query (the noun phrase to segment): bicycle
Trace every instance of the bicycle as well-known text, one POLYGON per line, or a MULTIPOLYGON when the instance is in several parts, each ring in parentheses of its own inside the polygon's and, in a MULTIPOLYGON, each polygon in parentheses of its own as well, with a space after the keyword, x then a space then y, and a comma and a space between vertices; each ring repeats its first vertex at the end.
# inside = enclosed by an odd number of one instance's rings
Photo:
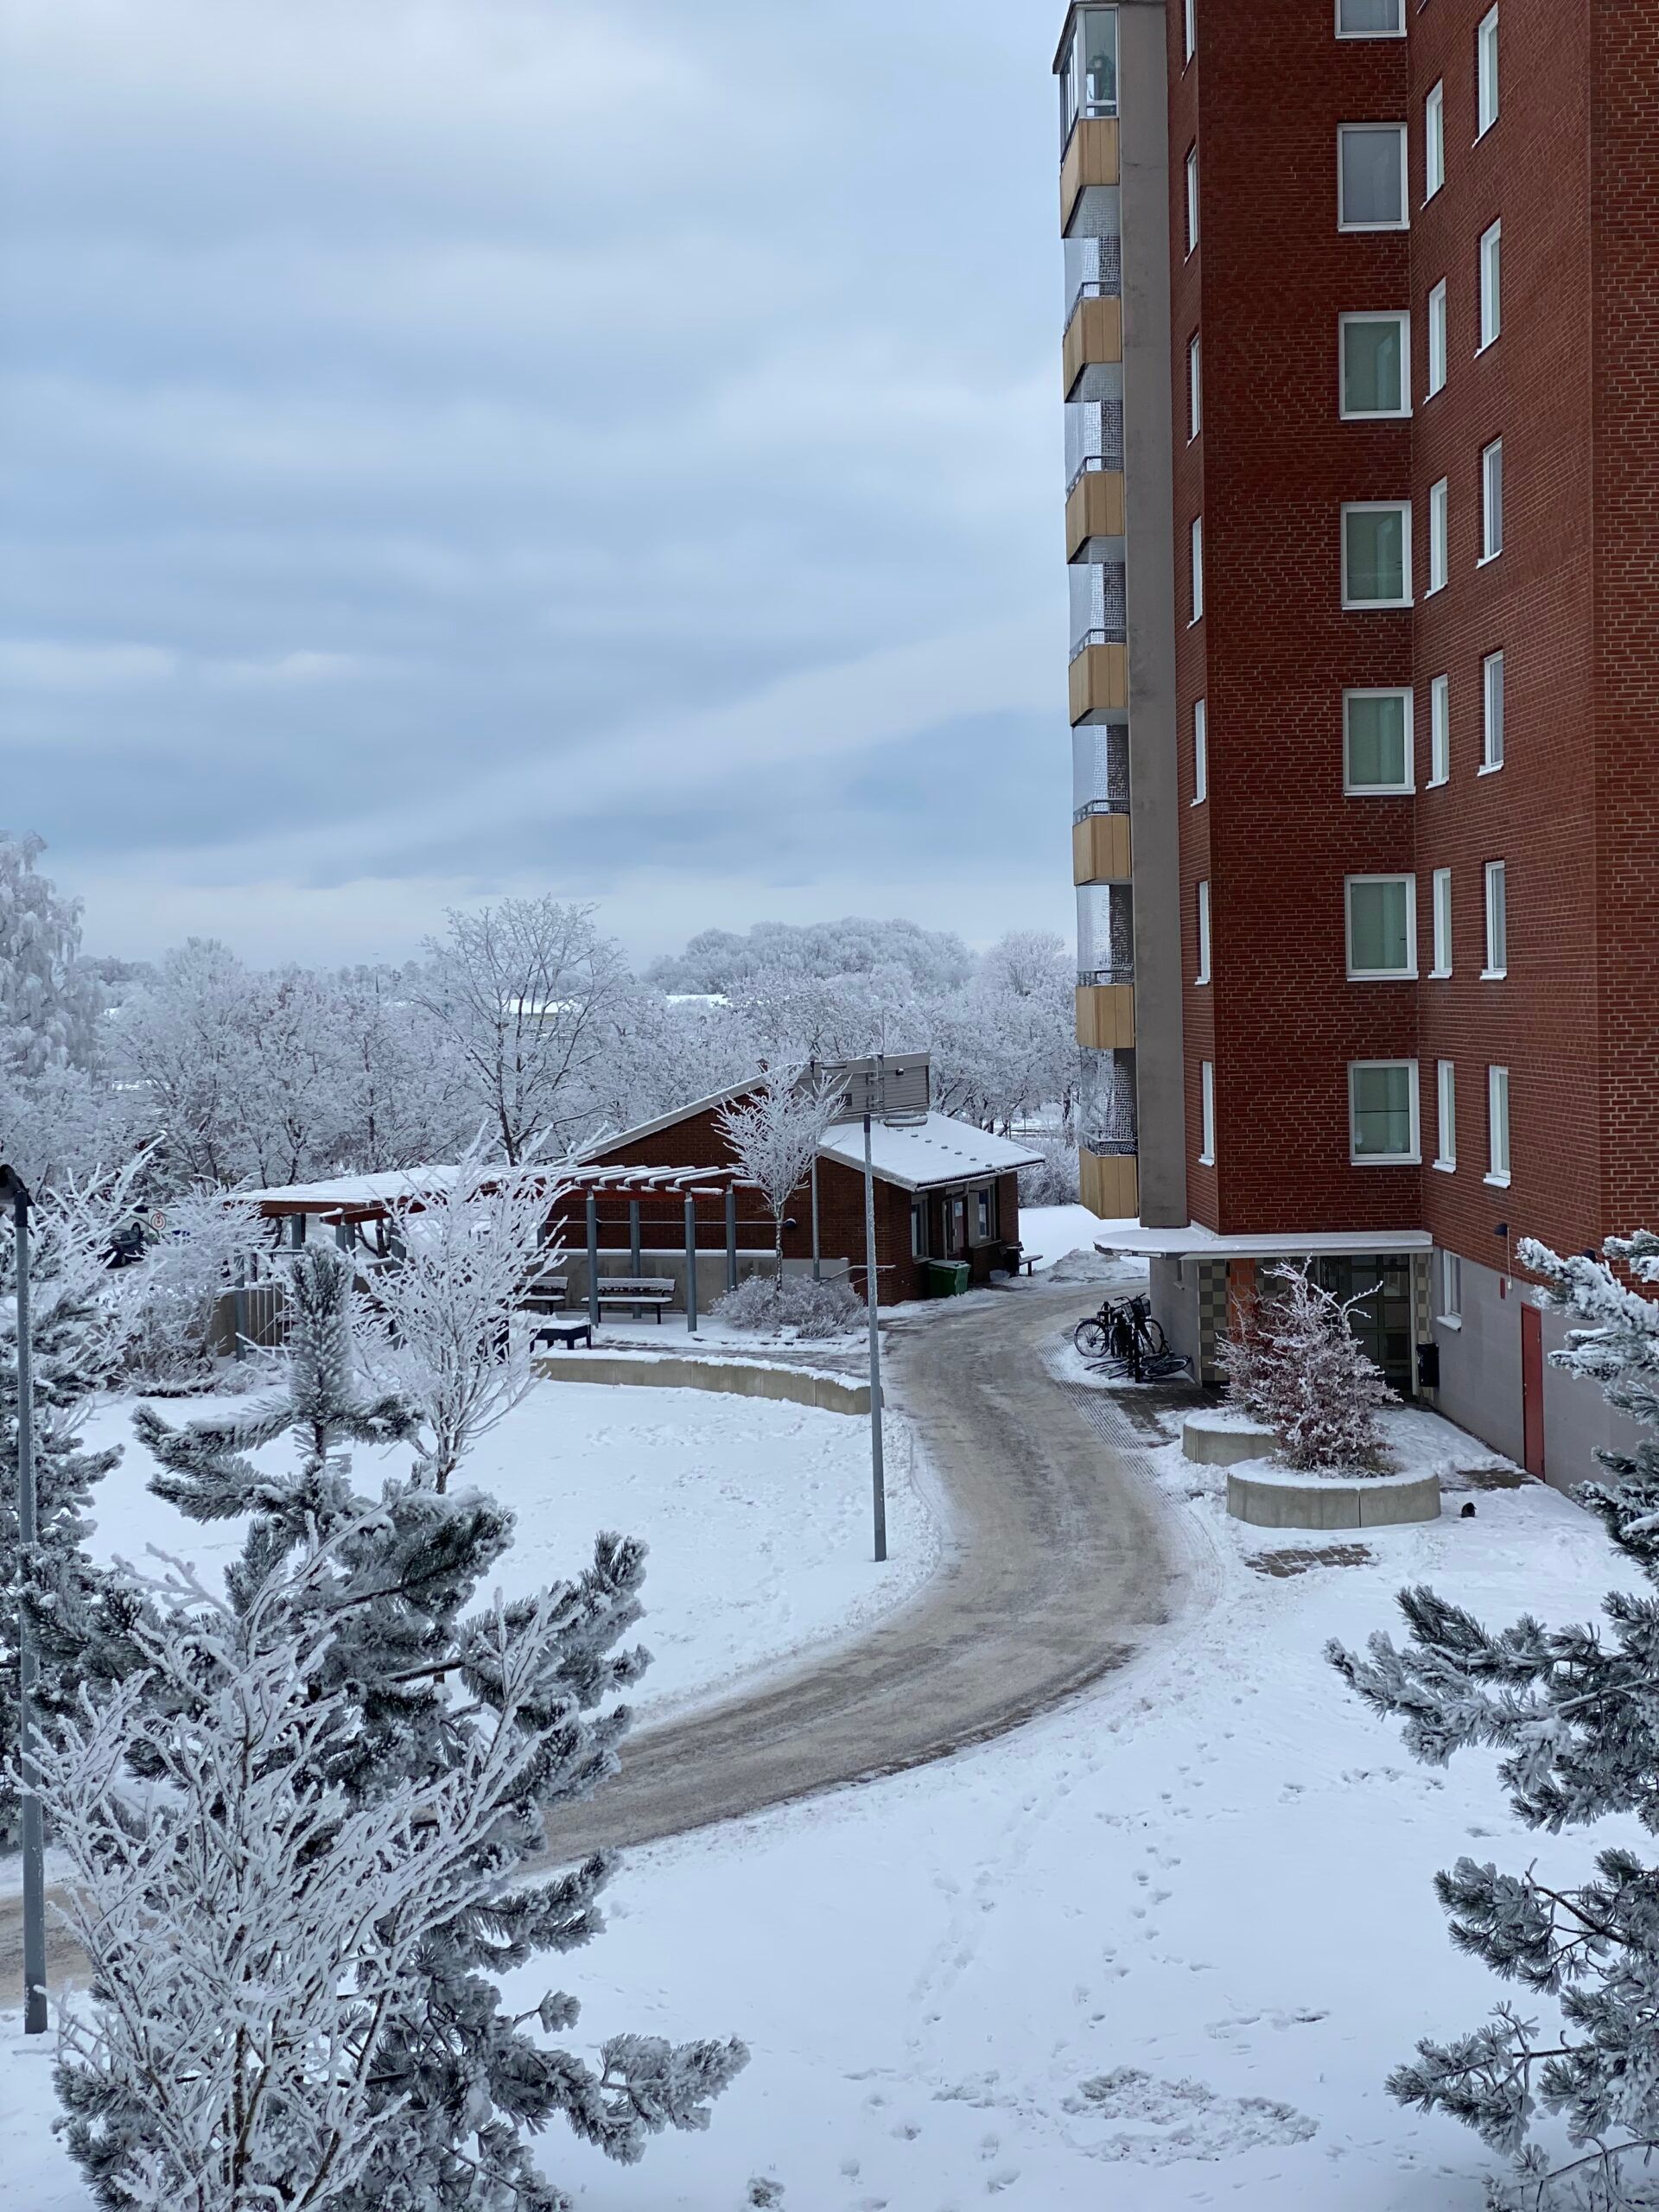
POLYGON ((1125 1363, 1161 1359, 1167 1355, 1167 1342, 1160 1323, 1151 1315, 1149 1300, 1143 1293, 1115 1302, 1107 1298, 1097 1313, 1086 1318, 1076 1326, 1072 1340, 1081 1357, 1091 1362, 1108 1358, 1125 1363))

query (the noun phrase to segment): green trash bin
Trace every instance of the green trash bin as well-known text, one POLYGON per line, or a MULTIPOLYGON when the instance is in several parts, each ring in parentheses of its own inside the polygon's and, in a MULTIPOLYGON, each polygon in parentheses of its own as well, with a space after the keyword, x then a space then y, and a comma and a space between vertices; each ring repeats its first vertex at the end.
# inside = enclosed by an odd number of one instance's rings
POLYGON ((969 1287, 970 1268, 967 1262, 930 1260, 926 1262, 930 1296, 948 1297, 963 1294, 969 1287))

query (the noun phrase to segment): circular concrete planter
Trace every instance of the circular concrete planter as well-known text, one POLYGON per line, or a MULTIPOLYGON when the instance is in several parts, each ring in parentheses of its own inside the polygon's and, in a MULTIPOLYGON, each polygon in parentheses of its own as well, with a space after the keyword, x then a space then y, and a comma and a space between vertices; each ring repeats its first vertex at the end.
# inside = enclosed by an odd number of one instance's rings
POLYGON ((1183 1449, 1185 1458, 1198 1464, 1226 1467, 1243 1461, 1265 1459, 1274 1448, 1274 1432, 1229 1408, 1198 1412, 1187 1416, 1183 1422, 1183 1449))
POLYGON ((1258 1461, 1228 1473, 1228 1513, 1244 1522, 1262 1527, 1315 1530, 1359 1529, 1435 1520, 1441 1510, 1439 1474, 1406 1474, 1357 1479, 1332 1478, 1273 1466, 1258 1461))

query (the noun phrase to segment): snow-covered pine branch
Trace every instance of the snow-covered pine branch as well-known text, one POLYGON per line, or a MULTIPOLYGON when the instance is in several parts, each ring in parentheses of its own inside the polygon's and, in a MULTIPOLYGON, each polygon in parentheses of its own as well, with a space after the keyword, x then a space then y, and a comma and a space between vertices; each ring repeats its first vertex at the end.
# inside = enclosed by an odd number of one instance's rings
MULTIPOLYGON (((1599 1852, 1591 1879, 1560 1889, 1463 1858, 1435 1883, 1457 1946, 1554 2004, 1560 2026, 1543 2037, 1508 2004, 1497 2006, 1486 2027, 1444 2043, 1427 2038, 1389 2082, 1400 2100, 1459 2118, 1511 2160, 1510 2178, 1491 2187, 1497 2212, 1619 2212, 1650 2202, 1650 2159, 1659 2152, 1659 1871, 1615 1846, 1599 1852), (1556 2164, 1532 2136, 1537 2110, 1560 2116, 1581 2156, 1556 2164)), ((1333 1642, 1326 1655, 1367 1704, 1402 1723, 1408 1749, 1433 1765, 1470 1746, 1495 1749, 1512 1808, 1527 1825, 1554 1833, 1625 1814, 1659 1832, 1659 1600, 1615 1590, 1603 1601, 1604 1624, 1549 1629, 1529 1615, 1495 1632, 1428 1588, 1402 1592, 1406 1641, 1374 1633, 1363 1656, 1333 1642)), ((1600 1260, 1560 1257, 1530 1239, 1517 1249, 1522 1262, 1552 1285, 1552 1299, 1580 1324, 1553 1363, 1599 1381, 1610 1401, 1653 1428, 1659 1360, 1659 1309, 1600 1260)), ((1659 1583, 1659 1437, 1648 1433, 1630 1450, 1598 1453, 1612 1479, 1573 1492, 1649 1583, 1659 1583)), ((1639 1282, 1659 1283, 1659 1236, 1609 1239, 1605 1252, 1639 1282)))
POLYGON ((1325 1471, 1377 1472, 1388 1465, 1377 1413, 1397 1397, 1351 1332, 1348 1316, 1369 1294, 1340 1300, 1311 1279, 1306 1269, 1286 1264, 1267 1271, 1269 1285, 1251 1308, 1236 1311, 1225 1355, 1229 1398, 1273 1430, 1286 1463, 1294 1468, 1325 1471))
POLYGON ((840 1094, 812 1081, 806 1070, 794 1067, 768 1071, 751 1090, 717 1110, 716 1120, 742 1181, 758 1190, 773 1222, 775 1278, 782 1278, 784 1224, 793 1197, 807 1181, 840 1094))
POLYGON ((537 1167, 487 1169, 476 1143, 446 1189, 423 1192, 420 1209, 404 1215, 399 1236, 402 1251, 375 1270, 368 1297, 372 1324, 360 1332, 365 1362, 377 1382, 410 1406, 420 1417, 419 1454, 425 1478, 442 1492, 466 1453, 519 1402, 532 1383, 531 1319, 520 1303, 528 1281, 540 1272, 556 1270, 560 1253, 542 1241, 550 1211, 557 1203, 558 1187, 537 1167))

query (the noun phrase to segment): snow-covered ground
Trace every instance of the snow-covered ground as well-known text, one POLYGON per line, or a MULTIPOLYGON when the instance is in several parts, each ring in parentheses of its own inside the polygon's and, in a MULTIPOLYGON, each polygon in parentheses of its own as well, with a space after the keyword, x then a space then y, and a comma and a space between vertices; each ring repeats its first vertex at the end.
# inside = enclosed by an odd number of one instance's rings
MULTIPOLYGON (((890 1559, 880 1570, 870 1561, 868 1423, 838 1413, 709 1393, 560 1383, 540 1384, 475 1451, 459 1480, 489 1491, 518 1516, 515 1543, 500 1565, 499 1585, 511 1596, 581 1568, 601 1528, 639 1536, 650 1546, 642 1637, 655 1662, 632 1700, 643 1716, 695 1701, 900 1602, 919 1586, 938 1557, 938 1522, 920 1495, 909 1428, 895 1416, 887 1421, 890 1559)), ((151 1543, 219 1571, 241 1548, 243 1523, 191 1523, 148 1493, 149 1460, 130 1434, 131 1399, 108 1399, 88 1423, 89 1443, 124 1442, 124 1460, 95 1492, 93 1554, 143 1562, 151 1543)), ((162 1416, 175 1421, 251 1401, 157 1400, 162 1416)), ((384 1474, 378 1454, 358 1455, 359 1485, 372 1495, 384 1474)))
MULTIPOLYGON (((1465 1852, 1508 1866, 1582 1868, 1590 1842, 1519 1832, 1482 1758, 1427 1771, 1356 1701, 1320 1656, 1325 1642, 1393 1624, 1393 1592, 1427 1580, 1489 1618, 1581 1619, 1622 1573, 1594 1522, 1541 1486, 1451 1492, 1440 1522, 1332 1539, 1241 1529, 1221 1510, 1222 1471, 1193 1467, 1172 1444, 1152 1455, 1153 1475, 1180 1520, 1189 1566, 1187 1603, 1142 1659, 1061 1713, 939 1766, 631 1855, 612 1892, 609 1931, 587 1952, 511 1979, 516 2009, 561 1984, 582 1995, 584 2044, 619 2030, 744 2035, 754 2057, 704 2136, 663 2138, 638 2168, 617 2169, 563 2133, 545 2138, 544 2164, 585 2212, 743 2212, 757 2177, 781 2182, 780 2212, 964 2212, 988 2200, 1035 2212, 1476 2212, 1489 2155, 1454 2122, 1403 2113, 1382 2084, 1418 2036, 1475 2026, 1496 1994, 1484 1969, 1452 1952, 1430 1885, 1434 1870, 1465 1852)), ((34 2212, 90 2212, 91 2199, 49 2137, 46 2056, 24 2050, 13 2019, 0 2032, 8 2069, 0 2103, 17 2110, 0 2201, 34 2212)), ((632 1424, 670 1418, 658 1401, 622 1409, 636 1460, 650 1457, 632 1424)), ((1452 1444, 1452 1464, 1485 1469, 1492 1455, 1452 1444)))

